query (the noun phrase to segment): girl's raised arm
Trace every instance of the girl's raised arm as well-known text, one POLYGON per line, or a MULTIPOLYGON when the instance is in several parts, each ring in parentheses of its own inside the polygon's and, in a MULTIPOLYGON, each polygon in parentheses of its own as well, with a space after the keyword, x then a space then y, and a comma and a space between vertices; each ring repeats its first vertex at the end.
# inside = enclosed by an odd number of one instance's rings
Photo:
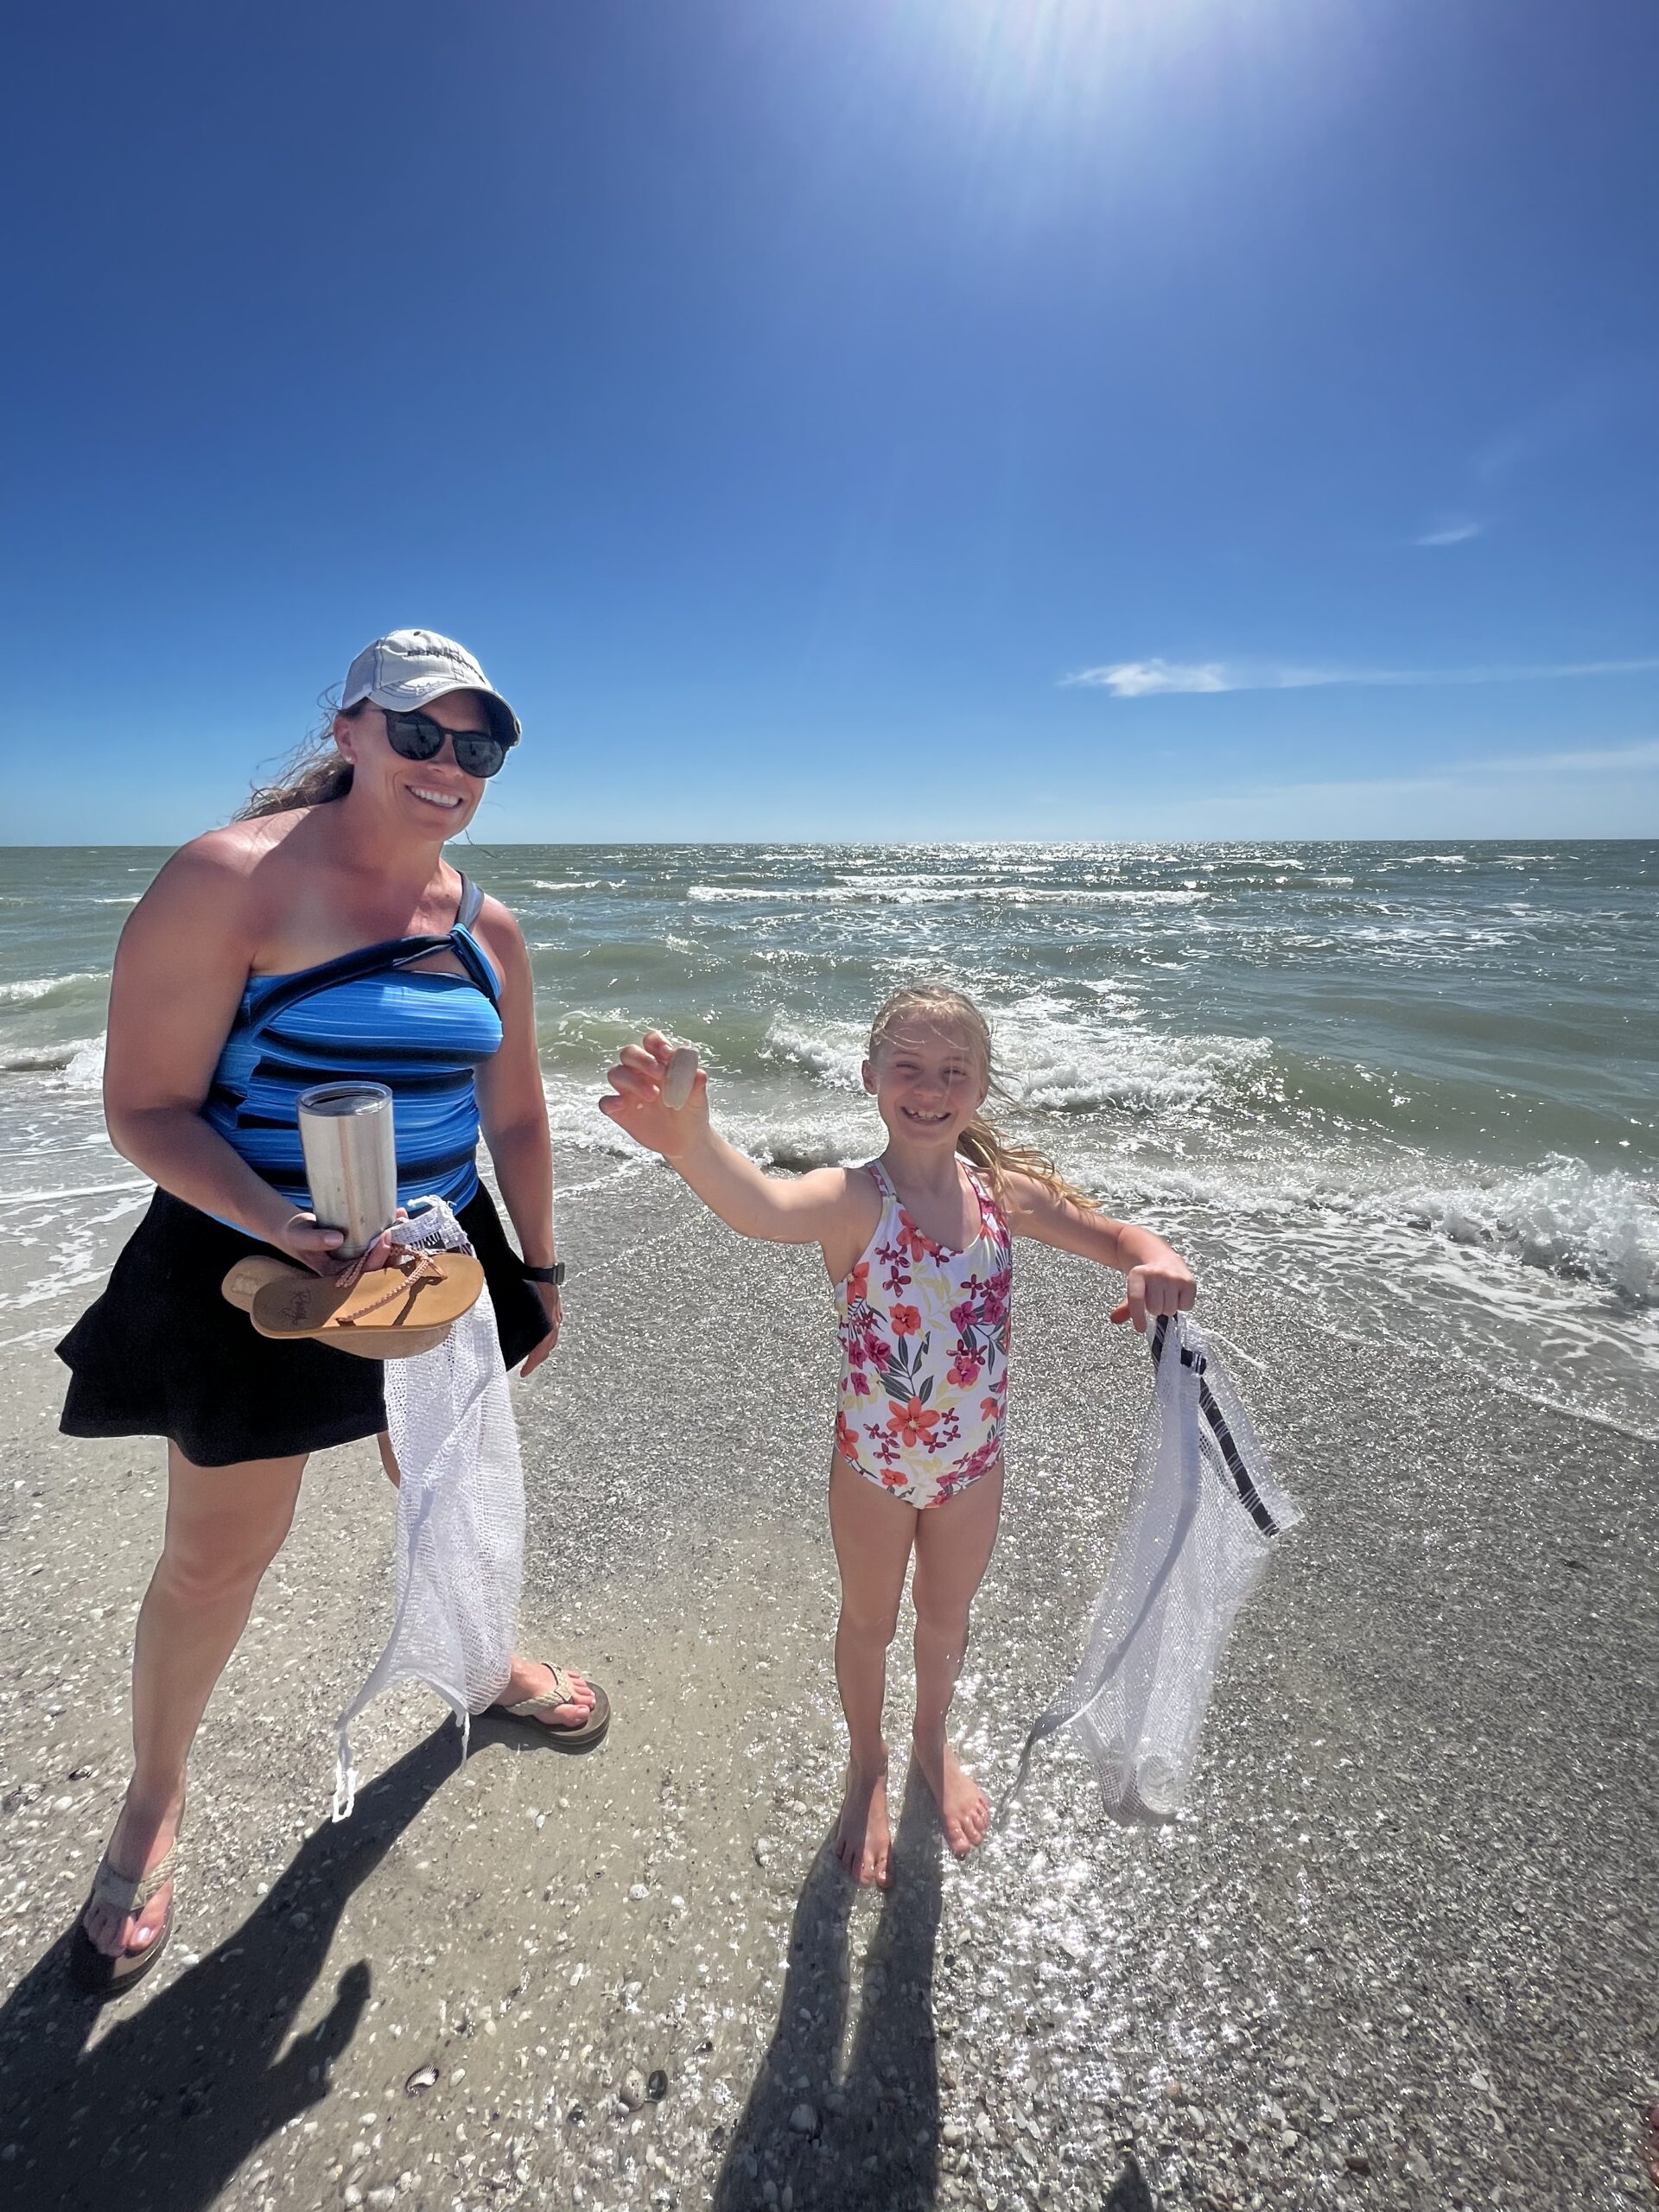
POLYGON ((855 1203, 849 1192, 847 1171, 830 1166, 787 1179, 771 1177, 712 1129, 709 1116, 706 1075, 699 1070, 686 1105, 677 1112, 662 1103, 662 1084, 672 1048, 660 1034, 652 1031, 637 1046, 628 1045, 607 1076, 613 1090, 600 1101, 601 1111, 638 1142, 664 1157, 714 1212, 740 1234, 780 1243, 834 1243, 855 1203))
POLYGON ((1109 1317, 1116 1323, 1131 1319, 1137 1332, 1145 1332, 1148 1317, 1191 1311, 1196 1299, 1196 1281, 1184 1260, 1162 1239, 1147 1229, 1121 1223, 1049 1188, 1032 1176, 1014 1172, 1007 1177, 1006 1212, 1011 1230, 1117 1269, 1126 1274, 1125 1297, 1109 1317))

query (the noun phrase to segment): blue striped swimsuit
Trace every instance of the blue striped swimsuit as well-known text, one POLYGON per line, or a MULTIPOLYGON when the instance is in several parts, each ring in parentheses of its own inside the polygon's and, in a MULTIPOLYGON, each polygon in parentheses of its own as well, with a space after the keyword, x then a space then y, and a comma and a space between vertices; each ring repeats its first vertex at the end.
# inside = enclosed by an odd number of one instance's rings
POLYGON ((296 1097, 315 1084, 342 1080, 378 1081, 392 1090, 400 1205, 430 1193, 461 1207, 480 1188, 475 1158, 480 1130, 474 1071, 500 1046, 499 988, 491 963, 470 931, 482 901, 477 887, 464 876, 456 925, 444 936, 413 936, 367 946, 302 971, 250 978, 203 1107, 204 1118, 261 1177, 301 1209, 310 1205, 297 1125, 296 1097), (464 975, 414 969, 411 964, 448 949, 461 960, 464 975))

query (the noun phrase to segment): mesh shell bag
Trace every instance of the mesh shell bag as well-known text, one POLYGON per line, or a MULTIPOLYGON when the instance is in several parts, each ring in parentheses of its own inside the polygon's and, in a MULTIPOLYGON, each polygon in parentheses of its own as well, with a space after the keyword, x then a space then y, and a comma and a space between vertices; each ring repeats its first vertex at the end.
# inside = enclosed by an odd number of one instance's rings
MULTIPOLYGON (((387 1363, 384 1377, 388 1431, 401 1475, 397 1519, 397 1592, 392 1631, 379 1660, 339 1720, 334 1819, 351 1814, 357 1780, 348 1738, 351 1724, 374 1698, 399 1681, 422 1683, 450 1705, 466 1735, 470 1716, 496 1700, 506 1683, 522 1580, 524 1516, 523 1477, 516 1428, 488 1287, 439 1344, 418 1356, 387 1363)), ((449 1206, 436 1198, 420 1203, 393 1232, 396 1241, 416 1249, 472 1250, 449 1206)))
POLYGON ((1273 1482, 1251 1425, 1201 1329, 1187 1316, 1157 1320, 1151 1344, 1155 1377, 1153 1398, 1141 1432, 1125 1518, 1093 1616, 1084 1659, 1074 1675, 1029 1732, 1014 1787, 1020 1788, 1035 1745, 1062 1728, 1070 1729, 1094 1765, 1108 1813, 1122 1822, 1172 1817, 1183 1804, 1218 1663, 1235 1620, 1262 1575, 1277 1538, 1300 1520, 1300 1511, 1273 1482))

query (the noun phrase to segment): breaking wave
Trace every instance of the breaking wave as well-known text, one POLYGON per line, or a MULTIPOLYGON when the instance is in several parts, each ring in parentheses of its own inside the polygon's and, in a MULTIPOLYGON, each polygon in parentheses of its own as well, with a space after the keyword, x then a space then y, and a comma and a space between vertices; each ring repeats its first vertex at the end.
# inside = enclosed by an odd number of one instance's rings
POLYGON ((1018 907, 1109 906, 1183 908, 1198 904, 1210 894, 1202 888, 1082 888, 1062 890, 1026 886, 976 883, 861 881, 805 887, 693 885, 685 893, 690 901, 696 904, 856 905, 868 906, 908 906, 990 902, 1018 907))
MULTIPOLYGON (((1177 1037, 1120 1019, 1107 1024, 1077 1012, 1056 998, 1037 995, 987 1012, 991 1021, 1001 1095, 1018 1106, 1041 1112, 1081 1116, 1108 1109, 1140 1116, 1200 1107, 1258 1081, 1272 1059, 1270 1040, 1220 1036, 1177 1037)), ((778 1020, 768 1032, 766 1057, 792 1064, 834 1089, 861 1091, 861 1068, 868 1040, 868 1027, 850 1022, 829 1022, 810 1029, 778 1020)))
POLYGON ((83 1053, 97 1047, 99 1039, 72 1039, 32 1046, 17 1046, 0 1052, 0 1072, 54 1072, 69 1070, 83 1053))
POLYGON ((40 1001, 60 991, 84 983, 101 982, 108 980, 110 970, 80 972, 0 983, 0 1002, 19 1004, 40 1001))
POLYGON ((1566 1154, 1551 1154, 1533 1170, 1487 1176, 1468 1170, 1466 1180, 1431 1183, 1407 1177, 1386 1181, 1363 1172, 1294 1167, 1287 1161, 1263 1170, 1190 1171, 1099 1159, 1086 1179, 1097 1188, 1109 1185, 1113 1204, 1193 1207, 1228 1220, 1276 1224, 1292 1241, 1300 1228, 1423 1230, 1451 1245, 1478 1249, 1560 1279, 1593 1285, 1633 1306, 1659 1306, 1659 1189, 1621 1170, 1599 1170, 1566 1154))

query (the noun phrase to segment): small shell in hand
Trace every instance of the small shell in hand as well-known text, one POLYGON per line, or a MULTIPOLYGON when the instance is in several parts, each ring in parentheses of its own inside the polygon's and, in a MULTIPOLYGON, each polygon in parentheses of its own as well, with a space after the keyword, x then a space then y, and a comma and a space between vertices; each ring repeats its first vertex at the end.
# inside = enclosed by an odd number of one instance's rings
POLYGON ((683 1046, 675 1050, 668 1061, 661 1088, 662 1103, 671 1110, 677 1112, 684 1107, 690 1095, 699 1067, 698 1055, 694 1048, 683 1046))

